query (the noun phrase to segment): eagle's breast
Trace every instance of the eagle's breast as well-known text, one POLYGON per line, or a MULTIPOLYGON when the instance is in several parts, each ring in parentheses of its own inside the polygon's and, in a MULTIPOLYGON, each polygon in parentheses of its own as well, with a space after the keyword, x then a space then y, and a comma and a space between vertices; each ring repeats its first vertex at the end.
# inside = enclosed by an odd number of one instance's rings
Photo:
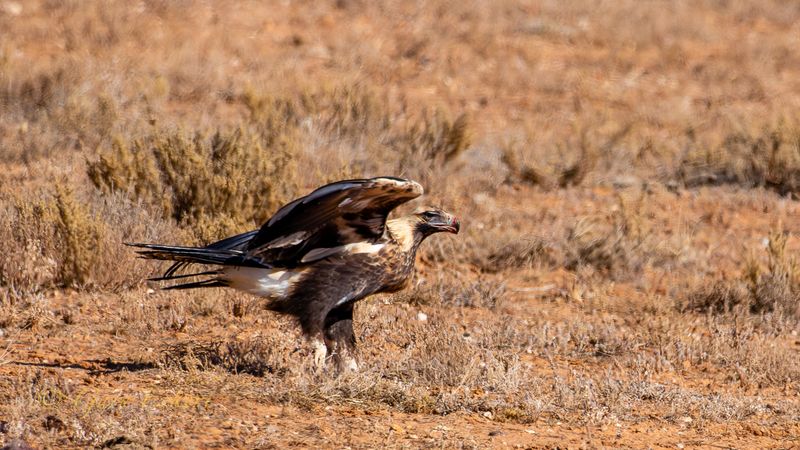
POLYGON ((389 247, 386 252, 385 260, 387 264, 384 274, 383 292, 395 292, 404 289, 409 286, 413 275, 414 267, 414 252, 404 252, 396 247, 389 247))
POLYGON ((409 286, 413 275, 416 252, 420 241, 415 234, 415 223, 407 218, 402 218, 387 221, 387 232, 390 244, 383 248, 380 253, 385 265, 383 287, 382 292, 396 292, 409 286))

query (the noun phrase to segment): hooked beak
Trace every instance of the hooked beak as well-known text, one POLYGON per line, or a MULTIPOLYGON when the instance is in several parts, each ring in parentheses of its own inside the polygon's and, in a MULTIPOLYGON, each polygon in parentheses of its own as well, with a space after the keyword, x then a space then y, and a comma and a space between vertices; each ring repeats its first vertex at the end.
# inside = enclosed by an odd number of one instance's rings
POLYGON ((454 216, 450 219, 450 220, 448 224, 444 229, 446 231, 457 235, 460 229, 460 223, 458 219, 454 216))

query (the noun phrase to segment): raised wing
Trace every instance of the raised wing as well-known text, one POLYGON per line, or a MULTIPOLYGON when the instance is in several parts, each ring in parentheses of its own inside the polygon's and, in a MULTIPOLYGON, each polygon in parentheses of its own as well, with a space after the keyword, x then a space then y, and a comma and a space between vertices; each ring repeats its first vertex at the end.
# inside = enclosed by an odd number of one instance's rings
POLYGON ((369 179, 346 180, 326 185, 282 207, 258 232, 248 243, 244 250, 247 256, 273 266, 291 266, 311 262, 331 255, 343 250, 347 244, 372 243, 384 235, 385 225, 388 214, 399 205, 423 194, 423 187, 414 181, 391 177, 380 177, 369 179))

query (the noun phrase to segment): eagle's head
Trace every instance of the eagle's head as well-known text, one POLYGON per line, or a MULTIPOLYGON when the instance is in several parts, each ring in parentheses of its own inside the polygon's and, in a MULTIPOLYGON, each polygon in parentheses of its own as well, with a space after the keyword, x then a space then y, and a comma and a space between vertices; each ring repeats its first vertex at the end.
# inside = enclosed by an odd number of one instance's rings
POLYGON ((460 231, 460 222, 455 216, 444 211, 438 208, 431 208, 418 212, 414 215, 416 220, 414 226, 415 232, 420 234, 423 238, 438 232, 448 232, 456 234, 460 231))

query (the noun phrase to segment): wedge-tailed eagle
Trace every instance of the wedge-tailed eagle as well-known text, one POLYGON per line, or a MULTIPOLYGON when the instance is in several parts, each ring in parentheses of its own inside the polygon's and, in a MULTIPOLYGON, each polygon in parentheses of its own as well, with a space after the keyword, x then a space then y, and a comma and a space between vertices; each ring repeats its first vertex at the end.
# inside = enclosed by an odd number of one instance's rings
POLYGON ((328 184, 283 206, 259 229, 230 237, 200 248, 152 244, 128 244, 144 249, 137 252, 144 258, 175 261, 162 276, 151 280, 166 281, 199 276, 201 280, 168 286, 164 289, 184 289, 210 287, 230 287, 269 299, 268 309, 293 316, 298 320, 303 333, 314 345, 314 365, 320 369, 328 356, 333 356, 339 368, 355 368, 354 352, 356 343, 352 322, 354 302, 373 294, 398 291, 409 285, 414 269, 416 250, 425 238, 436 232, 458 233, 461 224, 454 216, 440 209, 434 209, 391 220, 386 219, 392 209, 423 194, 423 186, 413 181, 392 177, 347 180, 328 184), (182 269, 191 264, 215 265, 214 270, 183 274, 182 269))

